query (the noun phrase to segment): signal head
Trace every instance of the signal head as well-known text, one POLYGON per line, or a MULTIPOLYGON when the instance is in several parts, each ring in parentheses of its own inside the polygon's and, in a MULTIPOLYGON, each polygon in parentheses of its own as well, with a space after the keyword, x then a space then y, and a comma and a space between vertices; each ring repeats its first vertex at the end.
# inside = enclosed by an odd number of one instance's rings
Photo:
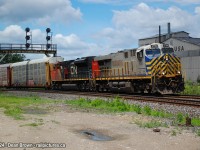
POLYGON ((52 29, 48 28, 46 30, 47 33, 51 32, 51 30, 52 29))
POLYGON ((26 32, 30 32, 30 28, 28 26, 25 30, 26 32))

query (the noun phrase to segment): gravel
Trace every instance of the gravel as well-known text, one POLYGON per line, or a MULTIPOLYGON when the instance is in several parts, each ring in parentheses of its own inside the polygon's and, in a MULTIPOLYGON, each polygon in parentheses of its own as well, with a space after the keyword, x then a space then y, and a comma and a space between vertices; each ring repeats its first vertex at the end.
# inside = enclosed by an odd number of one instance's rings
MULTIPOLYGON (((180 113, 187 114, 191 117, 200 117, 200 109, 198 108, 187 106, 181 106, 165 104, 156 103, 146 102, 142 102, 130 100, 128 100, 128 103, 139 105, 142 107, 149 105, 152 109, 161 110, 171 113, 175 114, 180 113)), ((70 94, 64 94, 46 93, 38 92, 20 91, 7 91, 8 94, 10 95, 10 94, 18 96, 37 96, 45 99, 54 100, 72 100, 82 98, 92 99, 91 100, 98 98, 97 97, 91 96, 74 95, 70 94)), ((108 98, 101 98, 105 100, 111 100, 108 98)))

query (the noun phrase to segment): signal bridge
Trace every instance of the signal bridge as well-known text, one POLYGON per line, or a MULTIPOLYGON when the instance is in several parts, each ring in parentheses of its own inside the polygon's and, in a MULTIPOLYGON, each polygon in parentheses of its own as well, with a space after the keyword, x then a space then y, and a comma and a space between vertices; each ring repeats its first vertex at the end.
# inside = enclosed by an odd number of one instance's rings
POLYGON ((30 44, 28 48, 27 48, 26 44, 3 44, 5 43, 1 44, 0 42, 0 54, 5 54, 1 59, 0 57, 0 61, 3 60, 3 59, 7 54, 12 53, 29 53, 44 54, 48 57, 50 57, 49 53, 50 54, 53 54, 54 57, 57 56, 57 44, 30 44))

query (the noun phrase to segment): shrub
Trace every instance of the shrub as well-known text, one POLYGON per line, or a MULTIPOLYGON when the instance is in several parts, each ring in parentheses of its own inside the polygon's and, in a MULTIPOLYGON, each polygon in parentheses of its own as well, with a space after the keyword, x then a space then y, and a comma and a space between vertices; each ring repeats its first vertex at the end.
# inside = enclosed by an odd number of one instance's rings
POLYGON ((196 133, 198 137, 199 135, 200 137, 200 129, 199 130, 198 129, 196 133))
POLYGON ((133 109, 137 114, 141 114, 142 110, 140 105, 135 105, 133 109))
POLYGON ((104 100, 95 99, 97 100, 92 100, 90 104, 91 106, 96 107, 102 105, 103 101, 104 100))
POLYGON ((151 111, 152 111, 150 107, 149 106, 145 106, 143 109, 145 114, 147 115, 151 115, 151 111))
POLYGON ((178 113, 176 118, 177 118, 178 123, 183 123, 184 119, 184 116, 180 113, 178 113))
POLYGON ((175 130, 172 130, 172 131, 171 135, 174 136, 178 135, 177 134, 175 130))

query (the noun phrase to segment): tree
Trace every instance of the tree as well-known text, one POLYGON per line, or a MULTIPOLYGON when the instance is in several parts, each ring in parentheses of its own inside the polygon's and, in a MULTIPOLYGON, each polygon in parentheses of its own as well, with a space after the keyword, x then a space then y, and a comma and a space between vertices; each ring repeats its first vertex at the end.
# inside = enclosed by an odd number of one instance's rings
MULTIPOLYGON (((12 63, 24 61, 26 57, 25 56, 24 54, 7 54, 0 63, 1 64, 12 63)), ((0 54, 0 60, 4 55, 5 54, 0 54)))

